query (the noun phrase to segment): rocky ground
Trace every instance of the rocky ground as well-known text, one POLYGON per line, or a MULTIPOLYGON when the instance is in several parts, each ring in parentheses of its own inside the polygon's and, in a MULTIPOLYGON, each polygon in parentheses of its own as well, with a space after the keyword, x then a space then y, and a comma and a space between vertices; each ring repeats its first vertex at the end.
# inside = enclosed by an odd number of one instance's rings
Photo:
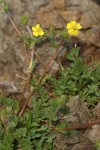
MULTIPOLYGON (((95 150, 95 146, 94 146, 97 141, 100 141, 100 125, 97 125, 99 124, 91 126, 89 129, 76 130, 79 131, 75 134, 71 134, 67 136, 61 133, 56 133, 57 135, 56 141, 57 145, 55 150, 95 150)), ((70 112, 69 116, 67 113, 63 118, 63 120, 67 122, 69 125, 69 127, 78 127, 77 125, 79 124, 80 129, 85 125, 83 124, 88 124, 89 121, 90 123, 95 116, 95 119, 100 119, 100 101, 99 103, 94 110, 95 111, 91 114, 89 110, 85 104, 82 100, 80 100, 79 96, 76 96, 72 98, 67 105, 69 108, 70 112)))
MULTIPOLYGON (((15 23, 18 28, 19 28, 20 32, 24 32, 25 28, 23 30, 23 26, 20 25, 20 16, 24 14, 26 14, 29 18, 29 23, 30 28, 37 23, 40 23, 43 27, 44 28, 49 29, 47 28, 53 27, 60 30, 65 28, 66 23, 67 23, 71 20, 75 20, 79 22, 83 25, 83 29, 80 34, 77 40, 77 46, 78 44, 81 48, 81 53, 83 57, 88 62, 92 61, 91 60, 91 55, 95 61, 96 59, 96 62, 100 62, 99 57, 100 59, 100 41, 99 43, 100 35, 100 2, 95 0, 94 1, 90 0, 84 0, 81 2, 78 0, 37 0, 23 0, 17 0, 16 2, 12 0, 4 0, 8 3, 9 7, 9 14, 15 23)), ((0 86, 2 90, 2 87, 4 92, 4 87, 10 87, 7 89, 9 93, 9 90, 13 92, 17 92, 21 89, 18 89, 16 84, 19 83, 19 84, 23 84, 22 82, 20 83, 20 79, 16 76, 16 74, 25 76, 25 69, 27 68, 27 64, 24 52, 24 47, 22 42, 15 30, 9 21, 7 15, 3 13, 3 15, 1 12, 0 17, 0 70, 0 86)), ((51 56, 53 51, 50 47, 49 45, 45 45, 45 47, 41 48, 42 57, 43 55, 44 57, 47 52, 49 56, 45 58, 47 58, 51 56)), ((56 64, 54 70, 59 65, 57 64, 56 64)))
MULTIPOLYGON (((20 23, 20 16, 25 14, 29 17, 28 25, 31 27, 39 22, 43 28, 48 29, 51 27, 53 27, 58 30, 64 29, 67 23, 71 20, 75 20, 79 22, 84 27, 80 33, 78 38, 74 39, 70 45, 70 49, 72 47, 75 40, 77 44, 81 47, 81 55, 88 64, 93 60, 100 64, 100 0, 82 0, 84 1, 76 0, 16 0, 18 1, 10 0, 4 0, 8 3, 9 9, 9 14, 21 33, 22 33, 26 30, 20 23)), ((0 13, 0 94, 5 96, 11 94, 19 94, 22 92, 22 88, 25 83, 19 76, 23 76, 25 78, 27 75, 27 71, 28 63, 24 52, 25 48, 23 43, 21 39, 16 32, 5 13, 0 13)), ((92 144, 96 143, 100 138, 100 125, 94 125, 90 130, 86 130, 79 135, 75 136, 75 139, 59 134, 57 140, 57 150, 62 150, 66 149, 66 144, 69 149, 74 150, 90 150, 95 149, 92 144)), ((74 123, 78 121, 83 123, 87 123, 91 117, 91 115, 88 109, 83 102, 77 98, 72 101, 74 102, 69 104, 71 108, 74 107, 71 111, 72 116, 68 118, 74 120, 74 123), (73 113, 78 113, 78 117, 84 118, 80 121, 73 113), (80 104, 81 109, 77 108, 80 104), (78 104, 74 106, 74 104, 78 104)), ((51 48, 47 42, 42 47, 38 47, 37 51, 39 55, 44 62, 47 61, 50 56, 52 56, 54 49, 51 48)), ((95 117, 100 120, 100 102, 94 110, 95 117)), ((59 68, 59 64, 56 60, 51 71, 52 72, 56 72, 59 68)), ((42 73, 42 68, 38 64, 38 70, 40 69, 42 73)), ((28 49, 27 51, 29 54, 30 52, 28 49)), ((1 11, 1 5, 0 8, 1 11)))

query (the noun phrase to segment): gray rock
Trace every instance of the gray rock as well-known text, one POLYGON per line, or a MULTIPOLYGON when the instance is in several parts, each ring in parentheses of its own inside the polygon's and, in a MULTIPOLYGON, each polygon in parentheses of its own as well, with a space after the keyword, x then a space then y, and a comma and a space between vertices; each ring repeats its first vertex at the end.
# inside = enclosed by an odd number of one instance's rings
POLYGON ((58 132, 55 131, 56 139, 55 138, 55 143, 58 143, 56 145, 56 149, 54 150, 65 150, 67 148, 68 150, 68 147, 72 147, 73 145, 83 141, 84 140, 84 136, 83 138, 82 134, 69 135, 71 134, 68 135, 58 132))
POLYGON ((6 81, 2 81, 4 82, 0 82, 0 88, 5 88, 6 89, 8 93, 12 94, 13 93, 20 93, 20 92, 17 86, 14 82, 6 81))
POLYGON ((95 111, 95 115, 99 120, 100 118, 100 101, 96 107, 95 106, 94 113, 95 111))
POLYGON ((100 48, 100 26, 94 26, 90 31, 88 37, 87 37, 89 41, 90 42, 94 45, 100 48))
POLYGON ((94 146, 93 145, 90 141, 87 140, 87 143, 86 141, 81 143, 75 144, 71 150, 95 150, 94 146))
POLYGON ((70 114, 64 117, 65 119, 66 117, 66 121, 71 123, 71 124, 75 126, 75 124, 78 125, 82 125, 88 123, 89 119, 91 115, 89 111, 87 106, 85 104, 79 97, 80 96, 76 96, 71 99, 69 101, 66 105, 68 107, 69 107, 70 114))
POLYGON ((0 84, 1 82, 3 86, 4 85, 5 89, 7 84, 7 87, 8 90, 7 91, 12 93, 15 92, 17 92, 17 90, 12 83, 15 82, 13 83, 18 83, 19 87, 21 86, 22 88, 23 80, 17 77, 16 75, 24 76, 23 71, 23 66, 27 66, 26 60, 25 59, 25 55, 22 50, 21 47, 16 44, 17 45, 14 45, 14 41, 7 37, 8 36, 2 36, 4 37, 0 37, 0 84), (9 87, 13 87, 12 88, 12 92, 11 92, 11 88, 9 90, 9 87), (7 81, 6 83, 4 82, 7 81))
POLYGON ((3 13, 4 14, 0 13, 0 29, 4 29, 7 25, 8 21, 7 15, 3 13))
POLYGON ((100 141, 100 125, 95 125, 91 127, 93 128, 92 129, 88 135, 88 138, 92 141, 90 142, 95 143, 99 141, 100 141))

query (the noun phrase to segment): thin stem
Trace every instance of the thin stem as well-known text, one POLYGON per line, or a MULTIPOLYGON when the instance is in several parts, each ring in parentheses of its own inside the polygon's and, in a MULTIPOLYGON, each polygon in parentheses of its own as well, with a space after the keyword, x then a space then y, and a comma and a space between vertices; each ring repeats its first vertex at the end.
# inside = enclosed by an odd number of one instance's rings
MULTIPOLYGON (((30 82, 31 77, 33 70, 30 70, 28 74, 27 80, 23 90, 23 92, 19 102, 21 105, 21 103, 23 99, 23 97, 27 89, 30 82)), ((33 47, 31 56, 31 60, 30 63, 33 61, 34 57, 34 51, 35 47, 33 47)))
POLYGON ((42 80, 46 73, 47 73, 54 62, 59 52, 59 49, 62 44, 63 44, 63 40, 62 40, 59 45, 59 47, 58 47, 53 55, 49 61, 43 73, 43 74, 38 81, 37 85, 38 84, 42 81, 42 80))
POLYGON ((64 68, 61 63, 60 59, 58 57, 57 61, 58 60, 59 65, 62 70, 64 70, 64 68))
POLYGON ((32 90, 24 105, 22 109, 21 110, 20 112, 19 110, 18 117, 22 116, 25 111, 27 105, 33 93, 33 90, 32 90))
MULTIPOLYGON (((35 90, 32 90, 27 99, 22 109, 20 111, 19 109, 18 115, 19 117, 23 115, 27 106, 28 103, 34 91, 35 90)), ((37 79, 35 75, 36 74, 33 74, 36 81, 37 81, 37 79)), ((50 87, 45 83, 45 84, 50 90, 50 87)))
POLYGON ((65 128, 61 128, 58 130, 56 128, 52 128, 52 130, 63 131, 66 130, 64 131, 75 130, 81 130, 86 129, 94 125, 99 124, 100 124, 100 120, 96 120, 90 123, 88 123, 82 126, 82 125, 75 126, 73 127, 65 128))
POLYGON ((45 66, 43 62, 40 58, 36 51, 34 53, 36 56, 38 60, 41 64, 43 68, 44 70, 45 68, 45 66))
MULTIPOLYGON (((59 51, 59 49, 63 42, 63 40, 62 40, 59 45, 59 46, 56 50, 54 54, 49 61, 47 66, 46 67, 42 76, 38 81, 37 85, 40 83, 45 75, 45 73, 47 73, 48 72, 50 68, 57 56, 59 51)), ((32 90, 27 99, 21 111, 18 112, 18 115, 20 118, 21 114, 22 116, 25 111, 27 105, 34 91, 35 90, 32 90)))
POLYGON ((26 25, 26 27, 28 31, 31 38, 33 38, 32 33, 28 25, 26 25))
POLYGON ((7 12, 7 14, 8 18, 11 23, 16 31, 21 38, 22 36, 15 24, 11 18, 7 12))
POLYGON ((24 52, 28 63, 28 65, 30 61, 27 53, 26 46, 24 44, 24 52))
MULTIPOLYGON (((44 69, 45 67, 45 66, 41 59, 40 58, 36 51, 34 53, 41 64, 44 69)), ((28 25, 26 27, 28 32, 29 32, 30 37, 33 38, 32 33, 28 25)))
POLYGON ((16 75, 16 76, 26 81, 27 79, 24 77, 17 74, 16 75))

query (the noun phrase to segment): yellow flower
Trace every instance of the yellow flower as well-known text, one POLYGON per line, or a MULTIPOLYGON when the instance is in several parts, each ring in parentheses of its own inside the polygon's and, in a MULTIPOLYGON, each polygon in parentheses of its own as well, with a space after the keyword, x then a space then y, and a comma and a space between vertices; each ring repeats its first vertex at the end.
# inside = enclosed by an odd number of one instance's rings
POLYGON ((38 36, 43 36, 44 35, 44 31, 43 30, 40 26, 40 24, 36 24, 38 25, 32 27, 33 33, 33 35, 37 37, 38 36))
POLYGON ((68 34, 72 36, 77 36, 79 32, 80 29, 82 29, 82 26, 78 23, 76 21, 73 21, 69 22, 66 26, 66 27, 68 30, 68 34))

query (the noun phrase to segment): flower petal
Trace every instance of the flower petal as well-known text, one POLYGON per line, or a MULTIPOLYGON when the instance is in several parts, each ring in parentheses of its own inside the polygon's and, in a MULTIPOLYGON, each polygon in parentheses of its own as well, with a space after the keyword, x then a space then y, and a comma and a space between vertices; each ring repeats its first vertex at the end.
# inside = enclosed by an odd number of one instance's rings
POLYGON ((33 35, 37 37, 38 36, 39 36, 38 32, 33 32, 33 35))
POLYGON ((73 35, 76 36, 77 36, 79 31, 78 30, 74 30, 74 31, 73 35))
POLYGON ((37 24, 36 27, 38 29, 40 29, 40 24, 37 24))
POLYGON ((67 29, 70 29, 72 27, 70 23, 69 22, 66 26, 67 29))
POLYGON ((39 33, 40 36, 44 35, 44 31, 42 30, 40 30, 39 33))
POLYGON ((78 29, 82 29, 82 27, 79 22, 78 24, 77 22, 76 27, 78 29))
POLYGON ((76 22, 74 21, 72 21, 70 22, 72 27, 76 25, 76 22))
POLYGON ((72 28, 68 30, 68 34, 71 35, 75 34, 74 33, 74 28, 73 30, 72 28))
POLYGON ((33 26, 32 29, 34 31, 36 31, 36 27, 33 26))

